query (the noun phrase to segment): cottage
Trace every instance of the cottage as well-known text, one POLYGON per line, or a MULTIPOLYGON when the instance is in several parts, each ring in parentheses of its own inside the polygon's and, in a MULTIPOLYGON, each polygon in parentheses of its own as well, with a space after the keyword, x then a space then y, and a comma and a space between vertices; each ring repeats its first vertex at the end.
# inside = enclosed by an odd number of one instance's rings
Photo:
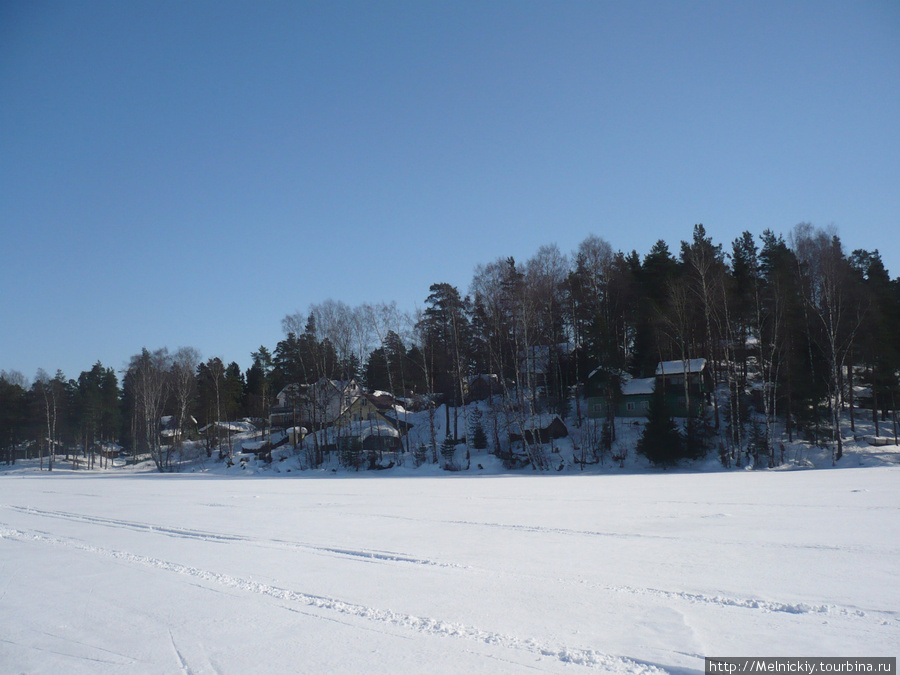
POLYGON ((667 405, 671 414, 675 417, 701 416, 709 403, 713 387, 711 378, 706 359, 694 359, 659 362, 656 371, 656 387, 663 389, 667 405), (688 397, 690 405, 688 408, 688 397))
POLYGON ((551 439, 563 438, 568 436, 568 427, 558 415, 544 414, 533 416, 523 420, 522 424, 514 423, 510 426, 509 433, 510 441, 515 442, 524 440, 530 443, 549 443, 551 439))
MULTIPOLYGON (((626 379, 622 384, 621 395, 616 402, 616 417, 647 417, 654 392, 660 389, 664 392, 667 405, 672 416, 677 417, 685 417, 689 415, 685 394, 685 381, 687 381, 687 391, 690 402, 690 415, 701 416, 709 403, 713 386, 706 359, 691 359, 684 361, 679 360, 661 362, 657 365, 655 377, 626 379)), ((605 418, 607 413, 607 402, 606 393, 600 383, 601 369, 598 368, 589 374, 585 389, 585 395, 589 418, 605 418)))
POLYGON ((276 404, 270 411, 270 426, 278 428, 299 424, 314 429, 332 424, 363 391, 353 379, 342 381, 322 378, 311 385, 288 384, 276 397, 276 404))
MULTIPOLYGON (((655 389, 656 377, 649 378, 629 378, 622 383, 621 394, 616 404, 615 413, 617 417, 647 417, 649 410, 650 402, 655 389)), ((589 375, 589 385, 586 398, 589 418, 605 418, 607 414, 607 400, 604 394, 596 384, 592 384, 592 378, 596 377, 597 369, 589 375)))
POLYGON ((402 450, 401 437, 400 431, 387 421, 383 419, 379 420, 353 420, 340 429, 339 436, 335 439, 338 450, 344 451, 356 448, 369 452, 394 452, 402 450))
POLYGON ((495 374, 479 374, 469 378, 467 383, 466 402, 473 402, 486 400, 492 396, 502 393, 502 387, 499 377, 495 374))

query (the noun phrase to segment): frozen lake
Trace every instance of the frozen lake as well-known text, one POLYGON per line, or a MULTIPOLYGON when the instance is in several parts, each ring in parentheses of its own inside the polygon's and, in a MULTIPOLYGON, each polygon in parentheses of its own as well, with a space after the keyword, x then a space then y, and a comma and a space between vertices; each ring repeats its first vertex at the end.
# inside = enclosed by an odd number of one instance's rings
POLYGON ((253 477, 5 473, 0 478, 0 672, 73 673, 484 672, 703 671, 703 656, 896 656, 900 638, 900 468, 571 476, 301 477, 253 477))

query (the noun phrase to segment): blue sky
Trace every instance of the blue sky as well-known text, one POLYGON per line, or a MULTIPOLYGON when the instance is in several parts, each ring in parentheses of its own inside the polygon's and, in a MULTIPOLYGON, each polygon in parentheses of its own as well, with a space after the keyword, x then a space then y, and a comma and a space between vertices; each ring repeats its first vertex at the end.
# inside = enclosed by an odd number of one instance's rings
POLYGON ((524 261, 545 243, 569 252, 591 233, 643 256, 658 238, 676 248, 698 222, 726 249, 743 230, 787 232, 799 221, 837 228, 847 248, 879 249, 893 277, 900 274, 900 4, 893 2, 516 2, 3 2, 0 7, 0 367, 33 376, 38 367, 75 377, 98 360, 119 370, 141 348, 190 346, 248 367, 250 351, 281 339, 281 317, 331 297, 352 304, 395 300, 403 310, 422 305, 431 283, 448 281, 466 291, 475 265, 510 255, 524 261))

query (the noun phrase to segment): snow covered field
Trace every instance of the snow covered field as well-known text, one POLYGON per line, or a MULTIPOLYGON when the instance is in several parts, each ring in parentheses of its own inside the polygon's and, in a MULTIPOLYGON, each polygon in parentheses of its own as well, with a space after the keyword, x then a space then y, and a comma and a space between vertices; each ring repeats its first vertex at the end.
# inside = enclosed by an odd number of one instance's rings
POLYGON ((622 672, 703 672, 703 656, 897 656, 900 643, 900 467, 833 470, 605 475, 385 477, 370 474, 305 477, 245 476, 12 472, 0 475, 0 673, 303 673, 622 672))

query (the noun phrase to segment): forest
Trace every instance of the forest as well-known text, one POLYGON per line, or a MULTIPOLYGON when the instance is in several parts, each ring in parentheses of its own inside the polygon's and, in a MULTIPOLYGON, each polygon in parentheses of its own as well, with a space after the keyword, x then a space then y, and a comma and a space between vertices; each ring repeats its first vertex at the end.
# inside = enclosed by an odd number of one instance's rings
POLYGON ((607 420, 595 443, 609 445, 615 436, 615 406, 628 379, 653 377, 660 362, 705 359, 714 391, 703 410, 675 426, 662 401, 654 397, 640 450, 651 456, 654 444, 668 447, 666 460, 702 456, 715 448, 726 465, 751 452, 778 463, 778 442, 798 436, 831 447, 835 463, 842 458, 843 425, 854 426, 853 409, 871 416, 877 433, 895 434, 900 364, 900 279, 891 279, 877 250, 845 252, 837 233, 801 222, 786 237, 767 230, 757 237, 747 231, 727 246, 715 243, 699 223, 675 252, 661 239, 645 255, 615 251, 601 238, 591 234, 568 256, 553 245, 543 246, 527 261, 502 258, 476 266, 467 293, 447 283, 432 284, 420 312, 403 311, 393 302, 353 307, 331 298, 282 319, 283 340, 253 352, 248 370, 217 356, 204 360, 196 347, 140 349, 121 372, 99 362, 73 379, 39 370, 31 382, 19 372, 0 370, 0 461, 37 457, 51 469, 60 455, 80 457, 86 467, 106 466, 117 453, 151 456, 161 471, 170 470, 172 454, 184 440, 203 438, 208 452, 219 446, 220 421, 248 420, 265 432, 276 395, 290 385, 298 391, 324 379, 355 380, 370 391, 387 392, 410 409, 463 407, 478 376, 491 383, 492 402, 521 416, 554 413, 576 428, 582 424, 587 394, 606 400, 607 420))

